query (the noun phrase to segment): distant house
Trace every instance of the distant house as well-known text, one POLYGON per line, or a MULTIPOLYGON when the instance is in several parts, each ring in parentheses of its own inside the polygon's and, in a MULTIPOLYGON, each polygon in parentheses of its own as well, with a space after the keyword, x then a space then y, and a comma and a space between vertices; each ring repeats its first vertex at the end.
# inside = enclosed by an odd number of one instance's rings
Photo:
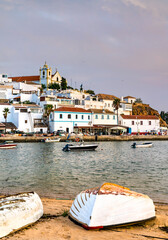
POLYGON ((80 108, 70 107, 62 107, 55 109, 50 115, 49 120, 50 130, 51 132, 55 132, 58 130, 62 130, 68 133, 74 131, 74 127, 90 126, 90 125, 92 121, 92 116, 91 111, 80 108))
POLYGON ((126 126, 131 129, 131 133, 134 134, 138 134, 136 133, 144 134, 153 131, 159 132, 160 126, 160 121, 158 117, 157 116, 149 115, 120 115, 119 120, 121 125, 126 126))
POLYGON ((127 96, 122 99, 128 103, 134 103, 136 100, 136 98, 131 96, 127 96))

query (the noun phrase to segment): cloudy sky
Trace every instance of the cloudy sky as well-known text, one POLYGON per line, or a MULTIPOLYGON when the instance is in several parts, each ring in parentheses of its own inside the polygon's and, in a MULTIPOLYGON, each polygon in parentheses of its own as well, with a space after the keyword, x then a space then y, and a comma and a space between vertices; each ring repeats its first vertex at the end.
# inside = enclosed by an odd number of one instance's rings
POLYGON ((56 67, 60 74, 68 80, 68 84, 78 88, 82 83, 85 89, 93 89, 97 93, 105 93, 115 95, 119 97, 130 95, 142 99, 144 103, 149 103, 151 107, 160 110, 168 111, 168 0, 46 0, 0 0, 0 73, 6 73, 10 76, 33 75, 39 74, 39 69, 45 62, 55 71, 56 67))

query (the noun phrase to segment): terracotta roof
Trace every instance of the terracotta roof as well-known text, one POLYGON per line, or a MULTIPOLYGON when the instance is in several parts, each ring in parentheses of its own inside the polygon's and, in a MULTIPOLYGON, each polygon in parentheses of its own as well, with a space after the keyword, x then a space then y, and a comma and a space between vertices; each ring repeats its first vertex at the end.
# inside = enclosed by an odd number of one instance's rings
POLYGON ((7 123, 3 122, 2 123, 7 127, 5 128, 12 129, 17 129, 17 127, 11 122, 5 122, 7 123))
POLYGON ((131 98, 136 99, 136 98, 131 96, 127 96, 122 99, 126 99, 131 98))
POLYGON ((61 107, 56 109, 53 111, 66 112, 82 112, 91 113, 91 111, 90 110, 86 110, 82 108, 68 107, 61 107))
POLYGON ((109 114, 113 114, 115 113, 107 109, 102 110, 104 109, 87 109, 90 111, 94 113, 102 113, 109 114))
POLYGON ((38 75, 34 76, 25 76, 11 77, 9 78, 12 78, 12 81, 16 82, 20 82, 29 81, 27 82, 34 81, 40 81, 40 76, 38 75))
POLYGON ((150 120, 154 119, 156 120, 160 119, 156 116, 152 115, 123 115, 122 113, 121 117, 124 119, 152 119, 150 120))
POLYGON ((12 105, 10 103, 6 103, 0 102, 0 105, 12 105))
POLYGON ((35 107, 42 108, 38 105, 34 104, 12 104, 14 108, 15 106, 17 108, 22 107, 20 108, 24 107, 22 108, 29 107, 35 107))
POLYGON ((99 99, 109 100, 113 100, 117 98, 119 98, 113 95, 103 94, 97 94, 96 97, 97 95, 99 99))

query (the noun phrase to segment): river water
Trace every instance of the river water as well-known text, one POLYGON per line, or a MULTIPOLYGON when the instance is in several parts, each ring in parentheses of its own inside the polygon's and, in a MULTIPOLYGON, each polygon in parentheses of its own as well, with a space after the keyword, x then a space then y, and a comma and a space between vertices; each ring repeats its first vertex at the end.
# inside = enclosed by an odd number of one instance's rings
POLYGON ((135 149, 130 148, 132 142, 124 141, 122 142, 98 142, 98 147, 96 151, 80 152, 63 152, 62 148, 66 143, 18 143, 17 149, 0 150, 0 193, 10 194, 25 191, 35 191, 41 196, 46 197, 63 198, 67 199, 74 198, 79 192, 88 188, 99 186, 105 182, 110 182, 125 186, 135 191, 149 195, 155 202, 164 202, 168 203, 168 141, 153 141, 153 148, 135 149))

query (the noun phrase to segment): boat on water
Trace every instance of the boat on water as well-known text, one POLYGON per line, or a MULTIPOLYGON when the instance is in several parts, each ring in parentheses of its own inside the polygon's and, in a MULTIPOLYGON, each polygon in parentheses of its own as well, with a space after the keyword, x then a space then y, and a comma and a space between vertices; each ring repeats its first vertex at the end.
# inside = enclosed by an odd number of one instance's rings
POLYGON ((47 138, 43 140, 45 141, 43 142, 59 142, 61 138, 47 138))
POLYGON ((132 224, 151 219, 155 217, 155 207, 152 200, 146 195, 132 191, 130 189, 111 183, 104 183, 102 186, 85 190, 78 194, 73 203, 70 210, 69 215, 70 219, 79 224, 83 227, 87 229, 91 229, 102 228, 106 226, 114 226, 132 224))
POLYGON ((31 192, 27 193, 22 193, 6 197, 4 197, 0 198, 0 238, 1 238, 9 234, 37 221, 43 214, 43 206, 41 201, 38 195, 34 192, 31 192))
POLYGON ((17 146, 17 144, 13 144, 3 143, 4 144, 0 144, 0 149, 10 149, 18 147, 17 146))
POLYGON ((140 144, 134 143, 130 146, 133 148, 145 148, 152 147, 153 143, 152 145, 152 142, 147 142, 145 143, 140 144))
POLYGON ((79 144, 73 144, 69 143, 71 144, 66 144, 62 150, 66 152, 69 151, 82 151, 80 150, 85 151, 91 151, 95 150, 98 146, 98 144, 84 144, 84 142, 83 142, 79 144))

